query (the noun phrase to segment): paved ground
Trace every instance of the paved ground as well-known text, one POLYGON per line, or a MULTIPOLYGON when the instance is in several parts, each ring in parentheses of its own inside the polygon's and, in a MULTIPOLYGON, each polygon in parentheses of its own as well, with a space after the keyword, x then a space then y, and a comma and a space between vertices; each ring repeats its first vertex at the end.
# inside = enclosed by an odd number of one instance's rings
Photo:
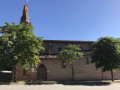
POLYGON ((119 84, 117 83, 112 83, 114 84, 102 85, 64 85, 60 84, 50 85, 0 85, 0 90, 120 90, 120 82, 119 84))

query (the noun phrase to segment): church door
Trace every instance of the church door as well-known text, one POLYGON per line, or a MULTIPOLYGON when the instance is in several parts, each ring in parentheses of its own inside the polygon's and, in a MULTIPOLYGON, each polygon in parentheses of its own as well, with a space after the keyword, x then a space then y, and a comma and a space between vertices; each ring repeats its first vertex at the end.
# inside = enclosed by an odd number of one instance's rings
POLYGON ((37 79, 42 81, 46 81, 47 79, 47 72, 46 67, 42 64, 38 67, 37 74, 37 79))

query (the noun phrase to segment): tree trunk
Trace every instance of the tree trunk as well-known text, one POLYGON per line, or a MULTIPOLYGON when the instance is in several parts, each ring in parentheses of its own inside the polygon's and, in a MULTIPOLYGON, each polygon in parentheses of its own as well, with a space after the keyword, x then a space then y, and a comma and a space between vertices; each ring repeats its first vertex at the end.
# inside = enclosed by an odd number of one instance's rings
POLYGON ((101 69, 102 73, 102 81, 103 79, 103 68, 101 69))
POLYGON ((74 82, 74 68, 72 63, 72 79, 74 82))
POLYGON ((103 79, 103 70, 102 72, 102 81, 103 79))
POLYGON ((113 82, 114 80, 113 69, 112 71, 111 69, 111 78, 113 82))
POLYGON ((16 65, 14 65, 13 68, 13 81, 16 82, 16 65))

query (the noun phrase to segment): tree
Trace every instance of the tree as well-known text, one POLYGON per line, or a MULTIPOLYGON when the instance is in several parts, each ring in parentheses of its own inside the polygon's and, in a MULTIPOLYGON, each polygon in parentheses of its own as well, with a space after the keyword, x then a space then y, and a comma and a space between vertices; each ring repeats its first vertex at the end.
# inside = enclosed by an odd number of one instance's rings
POLYGON ((104 72, 105 71, 111 71, 111 78, 113 82, 114 80, 113 71, 116 69, 120 68, 120 49, 119 40, 115 39, 111 37, 103 37, 99 39, 98 40, 98 41, 93 44, 93 47, 92 60, 91 59, 92 63, 95 63, 97 69, 98 68, 102 68, 104 72))
POLYGON ((65 67, 66 60, 67 62, 68 60, 71 65, 72 67, 72 80, 74 80, 74 69, 73 65, 76 59, 77 60, 78 60, 83 57, 83 53, 82 53, 80 48, 78 47, 80 46, 74 45, 69 45, 65 47, 65 50, 63 50, 60 52, 59 52, 58 56, 62 62, 62 63, 65 67))
POLYGON ((18 66, 26 70, 28 69, 32 69, 33 71, 33 65, 37 65, 40 61, 38 57, 40 51, 45 49, 42 47, 42 43, 43 43, 42 37, 39 37, 35 36, 33 32, 34 28, 31 24, 24 24, 24 23, 17 25, 14 23, 13 24, 5 23, 7 25, 0 27, 0 35, 1 33, 0 40, 0 69, 7 67, 13 67, 14 79, 15 82, 16 80, 16 66, 18 66))

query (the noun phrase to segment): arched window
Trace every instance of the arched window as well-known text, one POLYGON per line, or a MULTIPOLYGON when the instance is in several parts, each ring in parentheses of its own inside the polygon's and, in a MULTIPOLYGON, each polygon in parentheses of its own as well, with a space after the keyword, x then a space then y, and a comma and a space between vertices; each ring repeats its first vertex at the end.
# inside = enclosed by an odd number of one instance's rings
POLYGON ((50 42, 49 44, 48 42, 49 46, 53 46, 53 43, 50 42))
POLYGON ((58 49, 58 53, 63 50, 62 49, 60 46, 58 49))
POLYGON ((86 65, 89 65, 89 59, 90 58, 86 57, 86 65))
POLYGON ((91 44, 89 44, 89 50, 92 51, 92 49, 93 45, 91 44))
POLYGON ((73 45, 70 43, 68 43, 68 45, 73 45))

